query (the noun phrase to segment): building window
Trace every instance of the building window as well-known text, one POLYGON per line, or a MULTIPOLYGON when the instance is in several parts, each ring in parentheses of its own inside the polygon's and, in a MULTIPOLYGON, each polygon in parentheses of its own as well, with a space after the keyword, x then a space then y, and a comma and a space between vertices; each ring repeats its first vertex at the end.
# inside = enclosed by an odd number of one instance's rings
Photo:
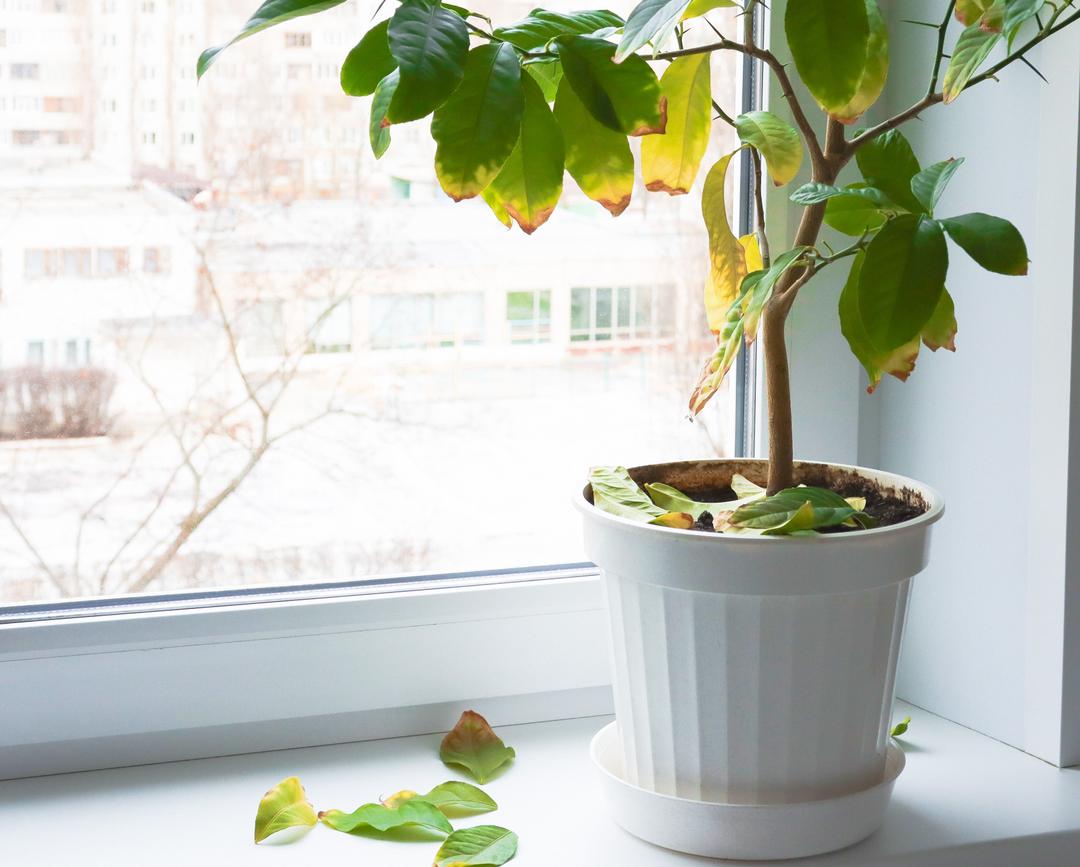
POLYGON ((43 110, 47 113, 77 113, 81 111, 81 99, 77 97, 44 97, 43 102, 43 110))
POLYGON ((45 346, 44 341, 37 340, 27 342, 27 365, 33 367, 43 367, 45 358, 45 346))
POLYGON ((112 277, 128 273, 128 251, 124 248, 102 248, 97 251, 97 277, 112 277))
POLYGON ((239 311, 237 329, 244 354, 251 357, 283 356, 286 350, 283 305, 281 299, 253 300, 242 305, 239 311))
POLYGON ((310 47, 312 43, 311 32, 292 32, 290 33, 285 33, 285 45, 287 48, 310 47))
POLYGON ((169 269, 169 252, 168 248, 162 247, 146 247, 143 251, 142 269, 144 273, 160 274, 167 273, 169 269))
POLYGON ((181 145, 194 145, 195 141, 195 134, 192 132, 182 132, 181 135, 181 145))
POLYGON ((453 292, 438 294, 427 293, 411 294, 378 294, 371 297, 370 315, 371 325, 371 345, 373 349, 418 348, 448 347, 481 344, 484 337, 484 295, 479 292, 453 292))
POLYGON ((28 279, 36 279, 56 274, 56 260, 55 251, 44 249, 27 249, 24 254, 24 276, 28 279))
POLYGON ((10 78, 18 80, 36 80, 40 79, 40 65, 36 63, 12 63, 10 67, 10 78))
POLYGON ((69 248, 60 251, 59 263, 61 275, 66 277, 89 276, 91 271, 91 253, 89 249, 69 248))
POLYGON ((590 341, 608 341, 614 339, 641 339, 660 336, 660 330, 655 326, 651 308, 653 293, 649 287, 595 287, 591 288, 577 287, 572 289, 571 306, 570 339, 575 342, 590 341))
POLYGON ((507 305, 506 318, 510 342, 516 344, 551 342, 551 290, 541 291, 513 291, 507 293, 507 305))
POLYGON ((307 299, 306 305, 308 336, 306 352, 314 354, 349 352, 352 348, 352 324, 351 299, 320 299, 307 299))

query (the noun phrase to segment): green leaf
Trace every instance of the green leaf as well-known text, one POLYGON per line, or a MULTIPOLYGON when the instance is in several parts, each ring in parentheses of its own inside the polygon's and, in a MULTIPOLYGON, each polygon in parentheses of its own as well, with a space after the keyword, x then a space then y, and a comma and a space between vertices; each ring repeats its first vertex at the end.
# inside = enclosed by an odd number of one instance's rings
MULTIPOLYGON (((763 272, 758 272, 759 278, 754 282, 751 290, 743 303, 743 317, 744 333, 747 343, 752 343, 756 338, 758 323, 766 305, 770 299, 776 284, 789 268, 799 265, 804 254, 809 249, 803 245, 785 252, 774 258, 769 268, 763 272)), ((744 282, 744 287, 751 282, 750 278, 755 277, 752 272, 744 282)))
POLYGON ((735 126, 741 141, 757 149, 765 157, 769 173, 775 186, 782 186, 792 180, 797 174, 804 158, 801 140, 796 130, 776 115, 766 111, 753 111, 738 116, 735 120, 735 126))
POLYGON ((372 830, 380 833, 407 826, 418 826, 447 834, 452 832, 452 826, 436 806, 418 798, 401 800, 395 809, 376 803, 365 804, 348 814, 339 810, 320 811, 318 819, 332 829, 346 833, 372 830))
POLYGON ((670 512, 688 514, 696 521, 702 513, 707 511, 714 515, 724 512, 733 511, 746 503, 760 498, 763 494, 755 494, 745 499, 714 502, 706 502, 696 501, 674 488, 663 483, 646 483, 645 489, 651 499, 656 506, 670 512))
POLYGON ((943 79, 943 101, 947 104, 955 100, 964 89, 969 81, 1002 38, 1001 33, 982 29, 978 24, 972 24, 961 33, 953 50, 943 79))
POLYGON ((528 51, 540 48, 556 37, 564 35, 588 35, 610 28, 617 28, 623 26, 624 22, 620 16, 607 10, 587 10, 568 13, 554 12, 542 9, 535 9, 523 20, 511 25, 494 29, 493 35, 522 49, 528 51))
MULTIPOLYGON (((860 190, 870 189, 861 184, 853 184, 843 188, 844 195, 828 198, 824 219, 827 225, 845 234, 856 236, 860 236, 883 225, 888 217, 876 199, 861 194, 860 190)), ((889 203, 888 211, 896 211, 896 206, 889 203)))
POLYGON ((277 832, 292 827, 313 827, 317 821, 315 811, 307 799, 303 788, 298 778, 294 776, 286 779, 267 791, 260 801, 255 821, 254 842, 258 843, 277 832))
POLYGON ((920 170, 919 162, 905 137, 897 130, 891 130, 862 146, 857 152, 856 159, 867 185, 882 190, 894 203, 916 214, 922 210, 922 206, 911 190, 911 180, 920 170))
POLYGON ((890 737, 896 738, 905 734, 908 730, 911 722, 911 716, 906 716, 903 720, 892 728, 890 732, 890 737))
POLYGON ((890 221, 876 234, 867 247, 859 281, 858 294, 859 312, 871 344, 878 350, 887 351, 895 349, 917 337, 933 313, 940 299, 948 266, 948 256, 944 235, 938 223, 921 215, 903 215, 890 221))
POLYGON ((485 867, 497 867, 511 860, 516 854, 518 842, 517 835, 504 828, 491 825, 484 825, 457 830, 446 839, 435 856, 434 867, 467 867, 467 865, 485 865, 485 867))
POLYGON ((944 347, 950 351, 955 351, 955 338, 958 328, 955 312, 954 302, 949 292, 944 290, 937 306, 922 332, 922 341, 932 352, 944 347))
POLYGON ((870 28, 865 0, 789 0, 785 16, 785 28, 788 44, 800 76, 807 88, 823 109, 829 112, 841 110, 854 98, 862 81, 867 62, 870 28))
POLYGON ((530 234, 546 221, 553 211, 561 195, 565 156, 562 133, 544 97, 539 85, 528 75, 521 79, 524 105, 519 138, 510 156, 488 189, 523 231, 530 234))
POLYGON ((236 43, 265 29, 297 17, 318 13, 339 5, 346 0, 265 0, 249 19, 238 34, 225 44, 207 49, 202 52, 197 63, 197 78, 201 78, 223 50, 236 43))
POLYGON ((1026 22, 1034 18, 1044 4, 1044 0, 1008 0, 1004 13, 1003 30, 1007 40, 1007 49, 1011 52, 1013 44, 1026 22))
POLYGON ((469 36, 465 21, 457 14, 429 0, 412 0, 399 6, 389 23, 388 36, 390 50, 400 69, 400 80, 387 113, 389 123, 402 123, 423 118, 445 102, 462 81, 469 47, 469 36))
POLYGON ((763 497, 766 493, 766 488, 756 484, 740 474, 737 473, 732 476, 730 487, 739 499, 745 499, 751 497, 763 497))
POLYGON ((561 63, 557 60, 551 60, 540 62, 533 61, 525 63, 523 68, 527 71, 540 86, 545 99, 549 103, 554 102, 558 91, 558 87, 563 76, 561 63))
POLYGON ((340 77, 342 91, 351 96, 365 96, 373 94, 378 85, 383 79, 397 68, 397 64, 390 52, 387 33, 390 20, 384 20, 373 27, 348 54, 342 66, 340 77))
POLYGON ((896 208, 883 191, 864 185, 852 185, 842 188, 818 182, 810 182, 801 186, 790 195, 790 200, 801 205, 807 205, 814 204, 837 197, 847 197, 854 196, 867 200, 876 208, 896 208))
POLYGON ((726 8, 735 7, 739 5, 735 0, 692 0, 683 13, 681 20, 687 20, 694 17, 700 17, 713 10, 719 8, 726 8))
POLYGON ((666 123, 666 103, 655 73, 642 58, 633 55, 618 65, 612 62, 616 47, 605 40, 586 36, 560 36, 557 40, 565 78, 589 111, 600 123, 614 131, 633 136, 664 132, 666 123))
POLYGON ((553 112, 563 134, 566 151, 566 168, 585 194, 591 199, 598 202, 614 216, 621 214, 630 204, 634 183, 634 159, 625 135, 614 132, 599 123, 588 111, 565 78, 559 84, 553 112))
POLYGON ((690 3, 690 0, 641 0, 630 14, 623 29, 623 35, 614 57, 616 63, 620 63, 635 51, 658 37, 670 33, 690 3))
POLYGON ((377 85, 372 101, 369 128, 369 138, 374 155, 378 160, 385 153, 391 143, 391 138, 386 119, 386 114, 399 81, 399 70, 395 69, 377 85))
POLYGON ((725 198, 726 176, 729 165, 736 151, 720 158, 709 171, 703 184, 701 207, 709 242, 710 269, 705 288, 705 307, 710 330, 717 332, 721 331, 730 307, 736 298, 748 270, 746 260, 746 250, 732 231, 728 219, 727 204, 725 198))
POLYGON ((1025 243, 1019 231, 1007 220, 982 213, 975 212, 939 221, 955 242, 984 269, 1000 274, 1018 276, 1027 274, 1029 261, 1025 243))
POLYGON ((521 132, 523 105, 520 65, 514 48, 506 43, 489 43, 469 51, 464 80, 447 101, 434 112, 431 134, 437 145, 435 160, 436 174, 444 191, 456 201, 474 197, 490 184, 510 157, 521 132))
POLYGON ((870 340, 860 314, 858 300, 858 287, 865 253, 861 252, 854 257, 849 275, 839 299, 839 314, 841 330, 852 352, 866 371, 869 379, 868 392, 873 394, 885 374, 890 374, 904 382, 912 372, 920 350, 920 344, 918 336, 894 349, 883 351, 877 349, 870 340))
POLYGON ((642 176, 649 191, 663 191, 673 194, 686 194, 692 186, 707 147, 711 126, 711 90, 709 53, 703 53, 675 59, 663 74, 660 84, 667 103, 668 115, 665 134, 645 136, 642 141, 642 176))
POLYGON ((407 790, 398 793, 383 801, 384 805, 392 809, 396 809, 407 800, 418 799, 436 807, 447 816, 454 816, 490 812, 497 809, 497 803, 478 787, 459 781, 447 781, 435 787, 425 795, 419 795, 415 792, 407 790))
POLYGON ((994 4, 997 0, 956 0, 955 9, 954 13, 957 20, 964 25, 971 25, 977 23, 982 17, 994 4))
POLYGON ((964 162, 964 158, 951 158, 944 161, 936 163, 922 170, 911 179, 911 189, 913 194, 923 207, 924 212, 931 216, 941 196, 955 172, 964 162))
POLYGON ((884 89, 889 69, 889 46, 887 25, 878 7, 876 0, 865 0, 867 16, 870 31, 867 46, 867 58, 855 95, 845 105, 831 112, 832 117, 846 124, 852 123, 877 101, 884 89))
POLYGON ((782 490, 776 494, 740 508, 729 519, 732 525, 743 528, 761 530, 767 535, 785 535, 795 532, 839 525, 860 514, 843 497, 828 489, 805 486, 782 490))
POLYGON ((443 762, 465 768, 481 783, 486 783, 497 770, 515 757, 514 750, 506 746, 480 714, 470 710, 464 712, 455 727, 443 739, 440 749, 440 757, 443 762))
POLYGON ((687 513, 669 512, 655 505, 642 488, 637 485, 624 467, 594 467, 590 472, 589 478, 594 505, 606 512, 635 521, 685 529, 692 525, 694 519, 687 513))

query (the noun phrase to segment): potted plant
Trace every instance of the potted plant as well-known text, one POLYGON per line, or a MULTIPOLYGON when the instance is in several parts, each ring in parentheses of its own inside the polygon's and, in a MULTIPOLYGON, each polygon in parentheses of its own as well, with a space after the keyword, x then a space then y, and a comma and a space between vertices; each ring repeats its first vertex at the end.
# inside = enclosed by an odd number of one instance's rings
MULTIPOLYGON (((617 216, 629 202, 636 174, 629 138, 640 137, 641 171, 648 190, 689 193, 701 166, 713 121, 731 124, 752 160, 758 218, 754 233, 737 238, 728 221, 723 186, 732 154, 723 157, 705 174, 701 204, 709 239, 706 313, 717 342, 690 397, 690 411, 697 414, 716 391, 742 348, 761 335, 769 420, 768 461, 732 460, 595 470, 577 503, 585 517, 587 551, 605 573, 614 642, 616 704, 622 781, 639 791, 704 805, 812 805, 879 789, 885 772, 893 683, 910 581, 926 564, 930 526, 942 513, 942 501, 929 487, 885 472, 794 461, 785 322, 802 289, 823 269, 849 268, 838 311, 839 327, 875 387, 885 373, 906 379, 922 346, 952 349, 957 321, 946 283, 950 242, 993 273, 1025 275, 1029 258, 1021 234, 1004 219, 980 213, 941 216, 935 207, 962 159, 948 158, 923 167, 900 131, 903 125, 994 76, 1080 17, 1070 4, 1028 0, 943 0, 938 20, 926 23, 936 48, 924 97, 897 115, 856 128, 885 88, 889 63, 889 32, 875 0, 788 0, 783 19, 793 68, 753 40, 758 0, 744 0, 741 39, 714 29, 706 14, 734 0, 642 0, 626 19, 604 9, 562 14, 536 9, 523 20, 496 27, 484 14, 436 0, 404 0, 388 19, 373 26, 345 57, 340 78, 346 94, 371 97, 370 137, 376 157, 387 150, 395 125, 432 116, 436 174, 444 191, 455 200, 481 198, 500 221, 532 233, 546 221, 559 201, 566 170, 588 196, 617 216), (712 54, 734 50, 767 66, 784 98, 781 110, 733 116, 711 98, 709 67, 712 54), (811 178, 789 195, 803 210, 791 249, 772 249, 762 201, 763 165, 774 185, 791 184, 807 159, 811 178), (823 224, 851 237, 838 251, 820 240, 823 224), (796 75, 823 115, 816 123, 793 85, 796 75)), ((625 819, 631 831, 694 851, 750 857, 809 854, 854 841, 874 825, 790 841, 787 849, 696 844, 687 838, 653 834, 625 819)), ((333 8, 346 0, 267 0, 233 41, 291 18, 333 8)), ((224 46, 203 52, 197 70, 203 75, 224 46)))

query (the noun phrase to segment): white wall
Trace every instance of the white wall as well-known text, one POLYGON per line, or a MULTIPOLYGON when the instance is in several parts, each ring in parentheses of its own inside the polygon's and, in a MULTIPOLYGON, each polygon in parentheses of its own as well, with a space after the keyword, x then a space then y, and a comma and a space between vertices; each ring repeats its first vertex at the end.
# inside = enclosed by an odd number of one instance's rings
MULTIPOLYGON (((1076 667, 1065 665, 1063 636, 1067 573, 1077 571, 1065 555, 1070 478, 1079 471, 1069 465, 1069 374, 1080 358, 1072 327, 1077 279, 1077 123, 1080 95, 1080 25, 1035 50, 1030 58, 1051 81, 1048 86, 1020 63, 1004 71, 999 82, 982 83, 949 106, 937 106, 903 129, 924 165, 955 155, 967 157, 937 209, 942 217, 979 209, 1012 220, 1026 238, 1032 263, 1028 279, 998 276, 981 270, 953 245, 948 287, 956 299, 959 328, 957 354, 924 352, 907 384, 890 380, 876 395, 861 400, 860 461, 924 479, 945 494, 947 513, 937 530, 931 567, 916 581, 898 688, 903 698, 1054 762, 1080 762, 1076 732, 1061 731, 1062 714, 1080 728, 1062 700, 1063 678, 1075 675, 1076 667)), ((894 20, 891 72, 885 109, 892 114, 922 94, 933 50, 934 32, 894 20)), ((901 17, 933 20, 940 15, 941 2, 904 3, 901 17)), ((1075 683, 1068 685, 1066 704, 1076 695, 1075 683)))

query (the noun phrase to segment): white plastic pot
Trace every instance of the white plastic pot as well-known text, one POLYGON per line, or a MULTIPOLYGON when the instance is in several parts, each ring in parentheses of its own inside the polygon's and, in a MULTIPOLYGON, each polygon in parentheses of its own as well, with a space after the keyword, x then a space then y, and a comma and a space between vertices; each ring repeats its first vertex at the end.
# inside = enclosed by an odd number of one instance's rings
MULTIPOLYGON (((884 778, 898 655, 912 577, 926 566, 931 526, 942 514, 944 504, 934 490, 904 477, 860 468, 798 463, 796 481, 820 485, 822 473, 861 476, 926 509, 921 516, 901 524, 866 531, 801 538, 749 537, 676 530, 619 518, 592 506, 588 487, 577 505, 584 514, 586 552, 604 573, 613 643, 615 706, 625 782, 645 790, 691 800, 732 804, 791 804, 838 797, 879 786, 884 778)), ((706 482, 716 488, 726 487, 735 471, 761 484, 765 475, 764 461, 734 460, 666 464, 630 470, 637 482, 662 481, 690 494, 706 482)))

